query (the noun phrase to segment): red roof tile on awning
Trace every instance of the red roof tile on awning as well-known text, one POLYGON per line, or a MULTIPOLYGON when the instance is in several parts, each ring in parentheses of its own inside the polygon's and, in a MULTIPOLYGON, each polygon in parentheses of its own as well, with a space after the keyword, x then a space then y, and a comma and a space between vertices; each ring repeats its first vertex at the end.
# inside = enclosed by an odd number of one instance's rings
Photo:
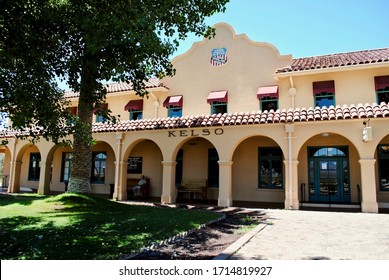
POLYGON ((278 98, 278 86, 268 86, 264 87, 259 87, 257 93, 257 98, 259 99, 263 99, 261 98, 267 97, 278 98))
POLYGON ((138 99, 140 100, 131 100, 125 105, 124 109, 125 111, 136 110, 143 110, 143 99, 138 99))
POLYGON ((334 82, 332 79, 331 81, 327 81, 313 82, 313 94, 315 95, 323 93, 323 92, 328 93, 335 93, 335 87, 334 82))
POLYGON ((210 92, 207 99, 207 103, 218 102, 228 102, 228 91, 224 90, 225 91, 218 91, 210 92))
POLYGON ((182 106, 183 102, 183 96, 181 95, 177 96, 171 96, 167 97, 163 103, 164 108, 165 107, 174 106, 182 106))
POLYGON ((375 77, 375 81, 376 91, 384 89, 387 87, 389 87, 389 76, 378 76, 380 77, 375 77))

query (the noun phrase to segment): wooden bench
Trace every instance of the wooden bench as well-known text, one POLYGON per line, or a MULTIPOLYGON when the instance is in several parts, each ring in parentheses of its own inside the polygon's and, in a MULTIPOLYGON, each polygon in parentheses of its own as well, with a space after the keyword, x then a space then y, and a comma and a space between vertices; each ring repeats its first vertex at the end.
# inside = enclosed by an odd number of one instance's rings
POLYGON ((177 196, 182 198, 182 194, 187 193, 189 194, 189 199, 194 199, 195 195, 196 194, 200 194, 201 200, 205 200, 207 197, 207 180, 205 179, 182 179, 182 181, 181 185, 177 189, 177 196))
MULTIPOLYGON (((127 198, 132 197, 134 196, 134 192, 133 188, 138 185, 138 183, 140 180, 140 178, 127 178, 127 198)), ((147 183, 142 186, 141 191, 141 197, 143 198, 147 198, 149 197, 149 193, 150 179, 147 177, 145 177, 147 183)))

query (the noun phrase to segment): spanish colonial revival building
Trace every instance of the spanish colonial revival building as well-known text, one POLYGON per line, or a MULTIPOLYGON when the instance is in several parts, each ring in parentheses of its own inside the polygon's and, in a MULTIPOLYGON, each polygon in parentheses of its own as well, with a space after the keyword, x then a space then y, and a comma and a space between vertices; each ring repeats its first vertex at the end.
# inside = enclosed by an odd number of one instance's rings
MULTIPOLYGON (((119 200, 127 200, 127 183, 129 178, 138 179, 143 174, 149 178, 149 197, 165 203, 174 203, 177 199, 177 187, 183 179, 200 179, 207 182, 206 198, 222 206, 247 205, 278 205, 290 209, 298 209, 303 206, 314 206, 361 207, 361 212, 376 212, 389 206, 389 48, 301 58, 283 55, 271 44, 251 41, 246 35, 237 35, 229 25, 222 23, 216 25, 216 38, 195 43, 186 53, 172 59, 177 75, 162 80, 152 79, 147 83, 149 98, 139 98, 128 84, 109 84, 105 105, 116 115, 120 115, 121 122, 115 125, 106 123, 96 114, 92 132, 96 142, 93 148, 92 189, 94 193, 109 194, 113 185, 113 197, 119 200)), ((4 173, 9 192, 18 192, 22 186, 37 189, 38 193, 63 192, 69 176, 73 148, 56 146, 43 140, 34 144, 5 135, 9 142, 0 151, 4 153, 4 173)), ((77 93, 67 92, 72 112, 77 113, 77 93)))

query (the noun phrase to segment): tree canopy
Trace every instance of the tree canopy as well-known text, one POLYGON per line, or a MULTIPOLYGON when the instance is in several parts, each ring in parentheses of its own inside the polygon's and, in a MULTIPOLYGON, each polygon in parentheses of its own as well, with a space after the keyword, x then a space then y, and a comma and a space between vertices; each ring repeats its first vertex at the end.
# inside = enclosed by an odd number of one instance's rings
MULTIPOLYGON (((102 83, 108 80, 129 82, 140 96, 146 94, 144 82, 151 77, 161 77, 174 74, 174 70, 170 62, 170 56, 177 49, 179 41, 185 38, 189 32, 211 38, 215 31, 204 23, 204 19, 212 14, 224 11, 227 0, 86 0, 2 0, 2 10, 0 14, 0 111, 7 112, 13 123, 13 127, 23 129, 28 128, 33 136, 39 135, 56 142, 72 132, 74 157, 69 189, 78 192, 86 192, 89 188, 92 134, 91 129, 93 109, 98 108, 105 98, 106 91, 102 83), (78 115, 69 127, 70 112, 66 110, 67 102, 55 81, 56 76, 65 81, 73 91, 79 92, 78 115), (77 162, 90 162, 76 167, 77 162)), ((104 118, 109 118, 109 111, 103 111, 104 118)))

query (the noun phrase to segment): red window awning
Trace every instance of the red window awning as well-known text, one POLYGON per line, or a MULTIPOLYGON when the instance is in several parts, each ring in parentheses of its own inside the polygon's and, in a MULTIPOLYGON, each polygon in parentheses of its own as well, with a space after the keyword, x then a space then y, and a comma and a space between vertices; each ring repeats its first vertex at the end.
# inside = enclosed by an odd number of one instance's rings
POLYGON ((265 97, 278 98, 278 86, 267 86, 265 87, 259 87, 257 93, 257 98, 260 99, 264 98, 265 97))
POLYGON ((140 100, 131 100, 125 105, 124 110, 127 111, 133 110, 134 111, 138 111, 143 110, 143 99, 138 99, 140 100))
POLYGON ((93 113, 96 114, 100 114, 102 110, 108 109, 108 103, 105 103, 101 104, 97 107, 94 108, 93 113))
POLYGON ((385 89, 385 88, 389 87, 389 76, 377 76, 379 77, 375 77, 375 87, 376 91, 385 89))
POLYGON ((225 91, 218 91, 210 92, 207 99, 207 103, 218 102, 228 102, 228 91, 224 90, 225 91))
POLYGON ((335 92, 335 88, 334 81, 332 80, 330 81, 325 81, 317 82, 313 82, 313 94, 316 95, 323 93, 330 93, 334 94, 335 92))
POLYGON ((183 101, 183 96, 181 95, 177 96, 171 96, 167 97, 163 103, 163 106, 166 107, 173 106, 177 106, 182 107, 183 101))

